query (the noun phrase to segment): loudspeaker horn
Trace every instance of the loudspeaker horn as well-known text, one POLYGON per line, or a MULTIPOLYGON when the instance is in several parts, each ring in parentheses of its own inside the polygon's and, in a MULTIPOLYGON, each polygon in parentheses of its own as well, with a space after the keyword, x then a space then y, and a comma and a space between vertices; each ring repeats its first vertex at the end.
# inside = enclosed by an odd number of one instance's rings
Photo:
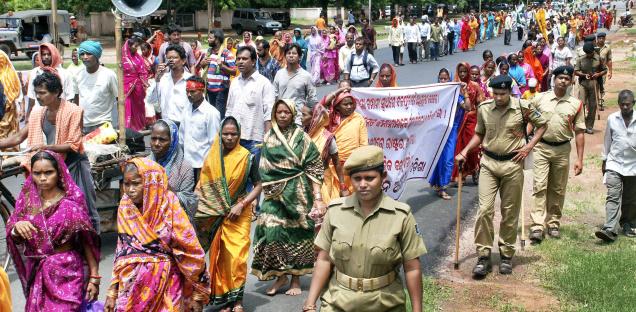
POLYGON ((149 15, 158 9, 162 2, 162 0, 111 0, 114 6, 122 13, 129 16, 136 17, 143 17, 149 15))

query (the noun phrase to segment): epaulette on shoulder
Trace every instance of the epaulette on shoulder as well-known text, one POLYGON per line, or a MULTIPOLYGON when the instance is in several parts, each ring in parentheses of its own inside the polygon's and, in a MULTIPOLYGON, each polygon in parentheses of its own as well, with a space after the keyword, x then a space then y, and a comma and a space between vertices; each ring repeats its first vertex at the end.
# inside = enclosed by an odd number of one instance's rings
POLYGON ((479 107, 484 106, 489 104, 494 103, 494 99, 490 99, 483 101, 477 106, 479 107))
POLYGON ((328 207, 338 206, 344 204, 346 197, 340 197, 338 198, 332 199, 329 203, 328 207))

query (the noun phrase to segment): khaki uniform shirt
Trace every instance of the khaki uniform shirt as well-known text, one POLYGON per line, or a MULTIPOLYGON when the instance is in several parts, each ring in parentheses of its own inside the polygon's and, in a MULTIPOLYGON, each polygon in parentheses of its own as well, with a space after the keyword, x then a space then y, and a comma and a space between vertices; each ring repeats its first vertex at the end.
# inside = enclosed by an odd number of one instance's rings
POLYGON ((547 122, 540 112, 530 105, 528 101, 510 97, 509 105, 505 108, 498 108, 493 99, 482 102, 478 107, 477 116, 477 125, 475 131, 478 134, 483 135, 482 147, 490 152, 501 155, 509 154, 522 147, 526 144, 524 129, 527 121, 531 122, 536 128, 542 127, 547 122))
MULTIPOLYGON (((376 278, 398 270, 404 261, 415 259, 427 252, 409 205, 396 201, 384 194, 376 209, 365 218, 360 207, 356 194, 347 197, 336 199, 331 202, 320 231, 315 240, 315 245, 329 253, 330 258, 339 272, 355 278, 376 278)), ((322 297, 321 311, 391 311, 395 309, 399 311, 404 310, 405 296, 402 284, 399 278, 386 287, 374 291, 362 292, 351 290, 341 286, 335 279, 333 273, 328 287, 322 297)))
POLYGON ((542 138, 547 141, 553 143, 568 141, 574 138, 575 134, 574 130, 586 130, 582 101, 573 97, 566 95, 559 99, 553 91, 548 92, 541 93, 532 100, 532 104, 544 117, 547 121, 547 128, 545 133, 542 138))
POLYGON ((612 53, 611 48, 607 43, 602 47, 601 47, 599 52, 601 59, 601 60, 605 65, 612 61, 612 53))
POLYGON ((590 74, 596 73, 605 70, 605 66, 601 59, 600 55, 595 53, 592 58, 585 57, 587 56, 578 57, 574 67, 575 70, 583 73, 590 74))

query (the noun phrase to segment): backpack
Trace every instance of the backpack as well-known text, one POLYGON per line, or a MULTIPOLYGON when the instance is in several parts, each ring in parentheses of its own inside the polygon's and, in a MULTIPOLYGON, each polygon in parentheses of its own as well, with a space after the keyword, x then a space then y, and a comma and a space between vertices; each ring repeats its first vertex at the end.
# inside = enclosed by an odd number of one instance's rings
MULTIPOLYGON (((365 50, 363 53, 362 65, 365 69, 371 78, 371 73, 372 73, 367 60, 368 56, 368 51, 365 50)), ((356 53, 353 51, 350 56, 349 59, 349 67, 351 71, 353 67, 353 60, 356 53)))

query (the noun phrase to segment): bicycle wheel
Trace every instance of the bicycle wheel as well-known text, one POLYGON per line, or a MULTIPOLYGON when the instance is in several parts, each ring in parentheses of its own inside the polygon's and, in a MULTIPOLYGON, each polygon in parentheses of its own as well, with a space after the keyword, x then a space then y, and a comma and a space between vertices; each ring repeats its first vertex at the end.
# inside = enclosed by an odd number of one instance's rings
POLYGON ((10 256, 8 250, 7 242, 6 237, 6 225, 9 218, 11 212, 7 207, 4 202, 0 202, 0 216, 2 220, 2 224, 0 226, 0 264, 6 272, 10 261, 10 256))

